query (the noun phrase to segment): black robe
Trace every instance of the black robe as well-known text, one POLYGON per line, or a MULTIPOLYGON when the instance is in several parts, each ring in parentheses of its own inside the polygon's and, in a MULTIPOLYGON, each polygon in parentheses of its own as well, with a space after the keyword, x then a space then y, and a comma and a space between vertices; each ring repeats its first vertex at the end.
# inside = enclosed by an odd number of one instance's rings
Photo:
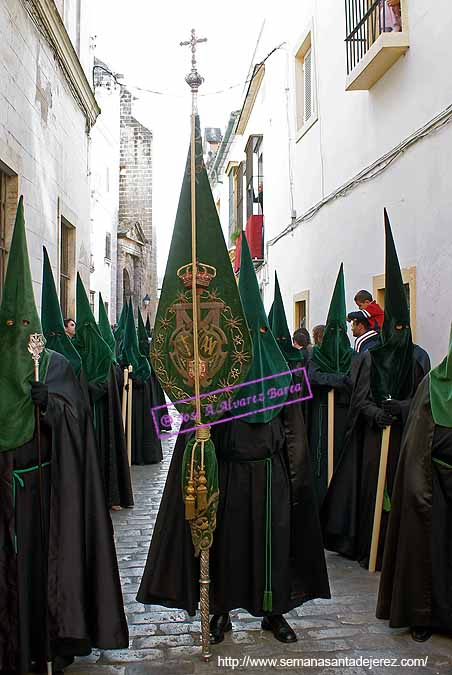
POLYGON ((118 366, 112 364, 106 383, 88 385, 100 466, 103 479, 105 496, 108 507, 116 506, 129 507, 134 506, 132 486, 128 461, 126 443, 122 421, 122 406, 119 383, 121 377, 118 366))
MULTIPOLYGON (((261 460, 271 456, 272 478, 272 571, 273 613, 283 613, 313 598, 329 598, 330 594, 303 419, 300 403, 284 406, 280 414, 268 424, 256 425, 237 420, 212 427, 212 436, 218 457, 220 493, 217 523, 211 554, 211 608, 214 613, 240 607, 257 616, 265 614, 262 608, 265 572, 265 546, 266 462, 261 460)), ((191 615, 195 614, 199 599, 199 561, 194 556, 189 525, 185 520, 180 477, 182 456, 188 437, 181 433, 176 444, 137 600, 144 603, 184 609, 191 615)))
POLYGON ((431 627, 452 631, 452 470, 432 460, 436 459, 452 467, 452 429, 435 425, 431 412, 429 388, 429 379, 427 376, 419 387, 411 408, 404 434, 395 484, 384 555, 377 609, 377 618, 388 619, 392 627, 414 626, 431 627))
POLYGON ((152 398, 151 378, 144 382, 138 378, 134 378, 132 388, 132 464, 141 465, 162 462, 163 456, 161 443, 153 417, 151 410, 153 406, 158 405, 152 398))
POLYGON ((91 418, 79 384, 68 361, 52 351, 46 379, 49 390, 49 401, 46 413, 41 419, 42 457, 43 463, 44 531, 49 557, 42 554, 38 489, 37 451, 35 439, 15 450, 0 453, 0 671, 30 672, 32 660, 43 666, 46 622, 43 606, 48 605, 48 627, 52 657, 70 657, 89 654, 93 647, 105 649, 128 647, 128 631, 125 617, 111 521, 105 503, 91 418), (46 599, 44 603, 45 573, 48 577, 46 599))
POLYGON ((330 389, 334 389, 334 467, 336 467, 339 456, 343 446, 350 400, 350 391, 344 382, 344 374, 321 372, 316 363, 311 360, 309 366, 308 374, 313 394, 313 398, 311 402, 311 422, 308 436, 312 468, 319 507, 323 503, 328 487, 328 397, 330 389))
MULTIPOLYGON (((321 512, 325 548, 359 561, 362 566, 368 566, 373 525, 381 446, 382 431, 374 422, 374 418, 380 409, 372 400, 370 386, 371 357, 372 352, 364 352, 352 365, 354 385, 351 400, 343 449, 327 493, 321 512)), ((404 424, 407 419, 411 398, 402 402, 402 418, 391 425, 386 484, 389 497, 392 493, 404 424)), ((421 381, 430 368, 430 363, 427 353, 416 345, 413 356, 413 396, 421 381)), ((377 563, 377 569, 381 569, 381 561, 386 531, 388 514, 384 511, 382 517, 377 563)))

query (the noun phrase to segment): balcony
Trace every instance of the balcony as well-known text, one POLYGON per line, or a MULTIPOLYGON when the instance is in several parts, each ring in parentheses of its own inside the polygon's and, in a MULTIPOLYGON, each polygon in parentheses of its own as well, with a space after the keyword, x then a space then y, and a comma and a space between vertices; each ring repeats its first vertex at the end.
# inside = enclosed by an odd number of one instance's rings
MULTIPOLYGON (((248 219, 246 227, 246 235, 248 244, 250 249, 251 257, 255 266, 263 262, 263 215, 251 215, 248 219)), ((238 272, 240 268, 241 250, 241 239, 244 233, 242 232, 236 241, 236 245, 234 261, 234 272, 238 272)))
POLYGON ((392 66, 409 48, 407 0, 401 0, 400 4, 392 7, 388 6, 386 0, 346 0, 345 4, 346 20, 346 44, 347 66, 346 91, 369 90, 392 66))

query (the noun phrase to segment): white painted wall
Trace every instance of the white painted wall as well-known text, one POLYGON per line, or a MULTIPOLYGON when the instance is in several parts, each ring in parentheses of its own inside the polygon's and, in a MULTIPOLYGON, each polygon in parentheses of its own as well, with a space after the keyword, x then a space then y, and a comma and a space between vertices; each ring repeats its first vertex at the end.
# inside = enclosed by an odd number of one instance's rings
MULTIPOLYGON (((449 65, 452 57, 452 45, 448 29, 452 22, 452 5, 445 0, 430 4, 408 0, 410 48, 370 91, 346 92, 345 32, 344 3, 307 1, 293 5, 290 16, 281 12, 268 22, 256 58, 256 63, 282 42, 287 43, 267 59, 264 81, 244 135, 235 139, 229 159, 241 161, 248 136, 259 132, 264 134, 264 207, 266 240, 271 239, 290 224, 289 158, 293 160, 294 187, 292 196, 298 217, 430 120, 452 103, 452 82, 449 65), (318 111, 318 120, 300 140, 296 141, 294 76, 295 54, 309 25, 313 31, 318 111)), ((301 291, 310 290, 310 326, 324 322, 340 261, 344 262, 348 306, 352 309, 354 293, 361 288, 372 290, 372 277, 384 271, 383 207, 387 206, 402 268, 417 266, 417 342, 428 350, 435 364, 446 352, 452 312, 450 293, 452 286, 452 123, 411 147, 381 175, 351 190, 347 195, 329 203, 312 218, 268 249, 268 265, 260 274, 265 280, 265 303, 268 308, 272 302, 274 269, 278 274, 290 326, 293 321, 293 296, 301 291)))
POLYGON ((56 280, 59 274, 59 219, 62 214, 76 229, 76 262, 85 282, 89 279, 89 216, 88 141, 85 118, 73 96, 50 47, 44 37, 39 33, 19 0, 3 0, 0 4, 0 160, 19 176, 19 193, 24 195, 25 214, 32 275, 38 306, 40 306, 42 268, 42 244, 47 247, 56 280))
POLYGON ((101 113, 91 133, 91 251, 94 269, 90 276, 90 290, 95 292, 95 316, 98 317, 98 295, 101 291, 103 301, 108 302, 110 323, 116 322, 116 263, 119 198, 120 131, 120 86, 115 87, 112 79, 110 90, 103 86, 96 87, 96 98, 101 108, 101 113), (111 261, 105 260, 105 244, 107 231, 111 236, 111 261))

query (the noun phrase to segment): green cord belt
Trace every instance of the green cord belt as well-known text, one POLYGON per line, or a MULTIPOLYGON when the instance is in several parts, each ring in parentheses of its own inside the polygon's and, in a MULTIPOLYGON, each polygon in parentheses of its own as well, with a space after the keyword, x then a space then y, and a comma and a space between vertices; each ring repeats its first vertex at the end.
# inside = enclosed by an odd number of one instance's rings
MULTIPOLYGON (((13 505, 14 515, 16 510, 16 489, 17 491, 16 482, 19 487, 24 488, 25 484, 24 480, 22 476, 28 473, 30 473, 39 469, 39 465, 38 465, 24 469, 16 469, 12 471, 12 485, 13 505)), ((18 551, 17 540, 17 536, 16 531, 14 526, 14 547, 16 555, 18 551)), ((50 461, 44 463, 42 463, 41 466, 43 468, 50 465, 50 461)))
POLYGON ((432 462, 434 462, 439 465, 443 467, 443 468, 452 469, 452 465, 448 464, 445 462, 441 460, 434 458, 432 458, 432 462))

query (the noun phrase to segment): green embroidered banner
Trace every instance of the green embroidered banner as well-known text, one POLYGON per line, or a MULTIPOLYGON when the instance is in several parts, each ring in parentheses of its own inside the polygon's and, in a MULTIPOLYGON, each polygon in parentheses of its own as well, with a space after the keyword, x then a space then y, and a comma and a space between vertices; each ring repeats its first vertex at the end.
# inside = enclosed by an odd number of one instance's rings
MULTIPOLYGON (((201 395, 209 394, 201 399, 201 409, 205 414, 205 406, 232 397, 229 391, 211 394, 215 390, 228 388, 244 381, 252 361, 252 345, 228 252, 203 161, 199 117, 196 121, 196 165, 197 283, 199 323, 199 366, 201 395)), ((195 401, 181 402, 194 396, 194 342, 193 337, 191 219, 190 153, 189 151, 163 285, 155 322, 151 351, 151 359, 156 375, 165 391, 179 411, 194 413, 195 401)), ((214 417, 203 414, 202 422, 212 422, 214 417)))

